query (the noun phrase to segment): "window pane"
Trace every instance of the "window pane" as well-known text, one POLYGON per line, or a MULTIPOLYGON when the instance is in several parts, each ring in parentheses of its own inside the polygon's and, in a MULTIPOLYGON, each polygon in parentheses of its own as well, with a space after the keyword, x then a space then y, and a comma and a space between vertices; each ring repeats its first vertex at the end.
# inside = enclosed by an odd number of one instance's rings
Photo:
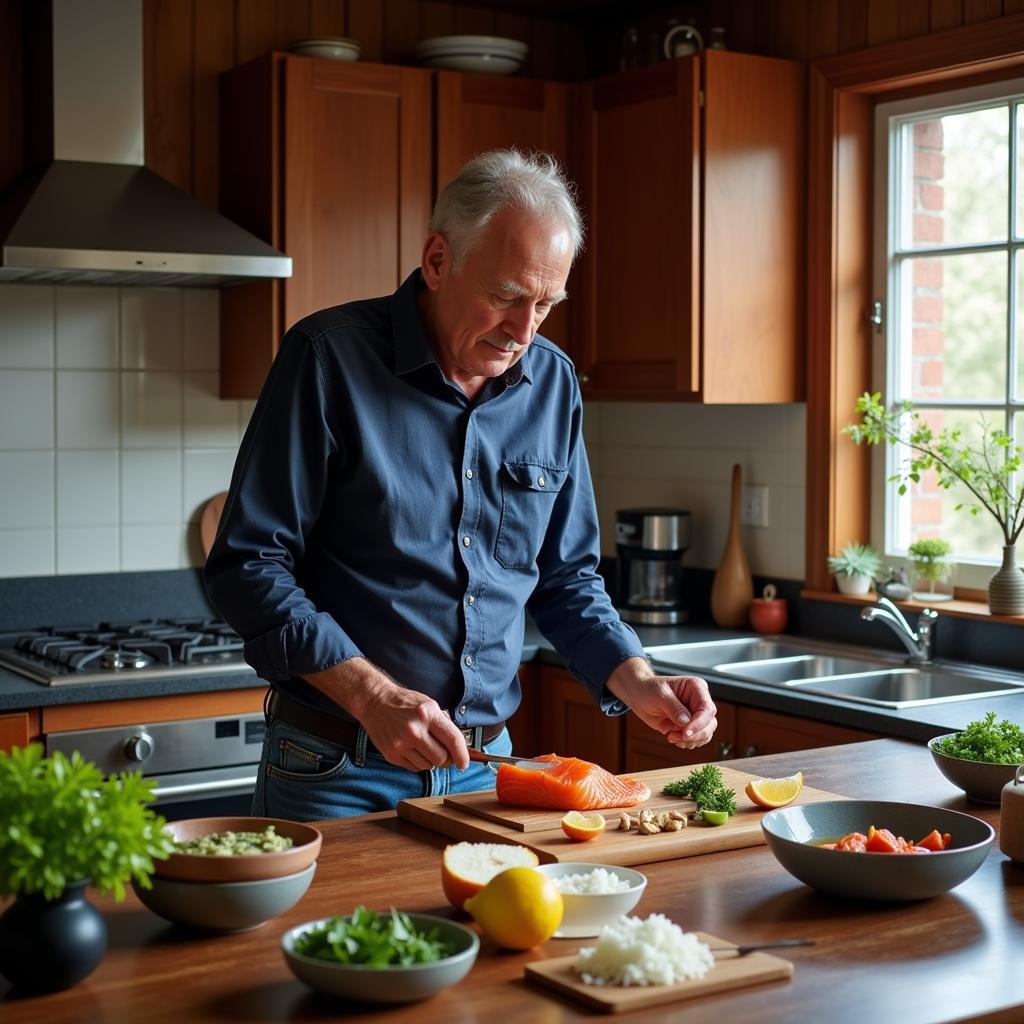
POLYGON ((901 247, 908 248, 938 244, 953 245, 996 241, 1008 238, 1008 107, 1003 106, 908 123, 903 130, 903 165, 900 202, 903 210, 901 247))
MULTIPOLYGON (((897 483, 890 484, 893 497, 898 499, 897 545, 903 550, 914 540, 938 537, 948 540, 953 546, 955 557, 962 560, 1000 560, 1003 541, 1002 532, 995 519, 983 508, 974 516, 969 507, 980 503, 963 485, 957 484, 947 490, 938 486, 938 476, 933 470, 923 475, 920 483, 911 485, 903 498, 897 498, 897 483), (966 506, 958 510, 956 506, 962 503, 966 506)), ((983 414, 991 425, 1004 426, 1003 414, 973 410, 928 410, 921 413, 937 433, 944 427, 962 430, 965 442, 975 447, 981 435, 980 419, 983 414)), ((902 445, 893 449, 893 473, 908 455, 908 449, 902 445)))
POLYGON ((954 256, 909 258, 901 262, 899 270, 900 297, 898 351, 900 355, 899 390, 900 398, 940 400, 1005 399, 1007 366, 1007 306, 1006 253, 999 252, 954 256))

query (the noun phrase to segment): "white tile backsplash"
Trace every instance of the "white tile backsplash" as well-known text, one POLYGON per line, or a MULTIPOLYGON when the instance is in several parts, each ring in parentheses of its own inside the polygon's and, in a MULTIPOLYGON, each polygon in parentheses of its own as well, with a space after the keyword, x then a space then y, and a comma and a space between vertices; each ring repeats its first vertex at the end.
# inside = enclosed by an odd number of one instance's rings
POLYGON ((2 284, 0 288, 0 577, 178 568, 203 564, 195 518, 205 501, 227 486, 241 432, 254 403, 219 400, 219 291, 207 289, 123 289, 93 286, 2 284))
POLYGON ((118 290, 114 288, 87 286, 63 286, 56 289, 56 366, 61 369, 86 369, 115 370, 119 368, 119 303, 118 290))
POLYGON ((37 286, 9 284, 0 288, 0 368, 45 369, 54 366, 54 288, 50 286, 37 286))
POLYGON ((54 441, 54 401, 53 372, 46 370, 8 369, 0 371, 0 450, 52 449, 54 441))

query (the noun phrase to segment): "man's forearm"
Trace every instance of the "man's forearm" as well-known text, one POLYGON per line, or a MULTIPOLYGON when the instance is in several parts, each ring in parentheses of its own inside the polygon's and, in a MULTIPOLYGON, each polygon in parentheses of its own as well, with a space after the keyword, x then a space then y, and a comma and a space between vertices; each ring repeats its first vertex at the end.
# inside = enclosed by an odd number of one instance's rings
POLYGON ((387 701, 389 693, 400 688, 394 681, 364 657, 353 657, 319 672, 307 674, 302 677, 359 722, 364 721, 370 708, 376 704, 387 701))

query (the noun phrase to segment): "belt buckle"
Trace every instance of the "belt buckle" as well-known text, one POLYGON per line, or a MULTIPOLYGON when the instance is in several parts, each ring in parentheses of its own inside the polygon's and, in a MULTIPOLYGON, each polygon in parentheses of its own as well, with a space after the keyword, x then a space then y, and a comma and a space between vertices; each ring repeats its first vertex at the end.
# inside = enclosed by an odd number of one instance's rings
POLYGON ((483 745, 483 726, 465 728, 461 730, 463 736, 467 744, 476 749, 482 749, 483 745))

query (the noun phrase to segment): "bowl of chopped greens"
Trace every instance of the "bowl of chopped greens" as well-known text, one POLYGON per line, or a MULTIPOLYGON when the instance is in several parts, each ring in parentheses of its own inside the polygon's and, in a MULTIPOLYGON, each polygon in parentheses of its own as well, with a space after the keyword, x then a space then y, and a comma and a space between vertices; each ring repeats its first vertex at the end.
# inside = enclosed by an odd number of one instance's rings
POLYGON ((322 843, 322 834, 315 828, 306 824, 287 820, 262 817, 210 817, 188 819, 167 823, 164 828, 173 838, 176 848, 167 859, 155 863, 154 874, 162 878, 196 882, 236 882, 271 879, 296 874, 316 862, 322 843))
POLYGON ((1024 763, 1024 729, 1005 719, 997 721, 995 712, 988 712, 983 719, 970 722, 961 732, 935 737, 928 742, 929 749, 940 772, 953 784, 964 791, 969 800, 981 803, 999 805, 1003 786, 1013 780, 1017 766, 1024 763))
POLYGON ((286 962, 297 978, 320 993, 350 1000, 379 1003, 406 1003, 424 999, 459 982, 472 968, 481 944, 474 930, 446 918, 427 914, 408 913, 392 908, 378 913, 360 905, 349 915, 318 919, 296 926, 283 935, 281 945, 286 962))

